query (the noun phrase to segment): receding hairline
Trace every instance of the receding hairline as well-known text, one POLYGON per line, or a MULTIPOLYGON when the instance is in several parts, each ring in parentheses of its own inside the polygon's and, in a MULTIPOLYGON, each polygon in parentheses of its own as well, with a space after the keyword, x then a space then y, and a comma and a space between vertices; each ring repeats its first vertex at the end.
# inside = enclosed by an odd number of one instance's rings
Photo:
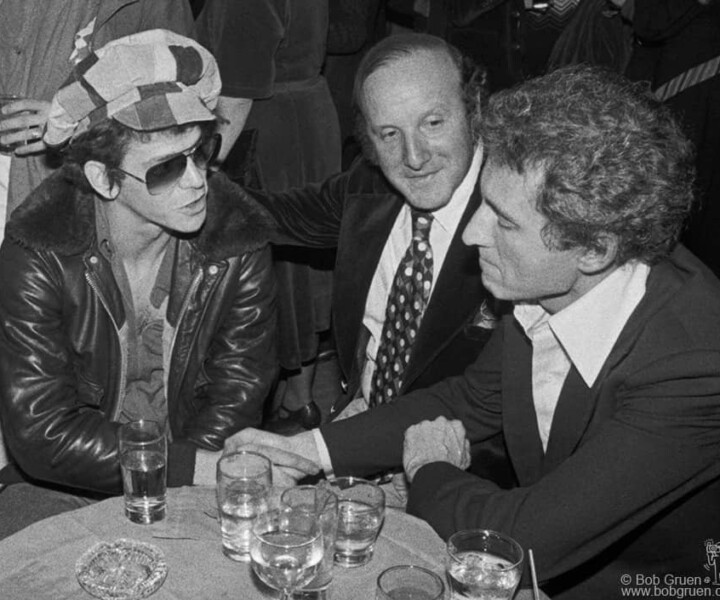
POLYGON ((456 83, 461 93, 463 84, 461 66, 457 64, 447 46, 439 46, 435 47, 420 47, 410 49, 387 56, 381 61, 376 64, 372 70, 368 72, 359 84, 359 89, 356 90, 357 96, 356 100, 363 113, 365 113, 366 85, 373 75, 381 71, 394 66, 398 63, 406 61, 416 60, 424 55, 426 55, 434 59, 442 60, 452 67, 456 78, 456 83))

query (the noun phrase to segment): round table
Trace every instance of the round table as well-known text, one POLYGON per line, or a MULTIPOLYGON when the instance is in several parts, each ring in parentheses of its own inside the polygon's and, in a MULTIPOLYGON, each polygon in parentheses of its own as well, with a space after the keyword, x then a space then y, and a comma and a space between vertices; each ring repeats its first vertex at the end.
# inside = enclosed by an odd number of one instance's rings
MULTIPOLYGON (((124 515, 122 497, 113 498, 41 521, 0 542, 0 598, 38 600, 89 599, 93 598, 81 588, 75 576, 75 563, 82 554, 97 542, 127 538, 155 544, 164 552, 169 568, 167 577, 161 588, 151 596, 154 600, 196 600, 201 598, 245 600, 277 598, 277 593, 266 588, 251 575, 249 564, 235 562, 222 555, 214 487, 185 487, 168 489, 168 516, 164 521, 151 525, 134 525, 124 515)), ((372 561, 366 566, 353 569, 335 568, 331 592, 331 600, 367 600, 374 597, 376 577, 387 567, 400 564, 417 564, 443 575, 444 542, 426 523, 397 509, 389 508, 372 561)), ((533 600, 530 590, 520 590, 515 600, 533 600)))

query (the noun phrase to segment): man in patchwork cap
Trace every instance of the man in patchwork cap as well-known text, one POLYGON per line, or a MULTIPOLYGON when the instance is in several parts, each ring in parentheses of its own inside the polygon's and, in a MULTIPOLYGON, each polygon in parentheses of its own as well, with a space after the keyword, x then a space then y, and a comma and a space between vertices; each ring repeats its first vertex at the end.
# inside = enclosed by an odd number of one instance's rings
POLYGON ((0 472, 0 482, 10 484, 0 494, 0 537, 52 513, 82 505, 90 498, 123 492, 118 457, 118 429, 125 421, 153 419, 165 425, 169 440, 168 485, 214 482, 215 464, 226 436, 260 422, 263 404, 276 376, 275 319, 275 287, 267 242, 268 222, 261 210, 234 192, 220 174, 209 180, 207 170, 218 146, 213 110, 221 86, 212 55, 196 42, 165 30, 152 30, 113 41, 83 60, 54 98, 44 140, 51 145, 64 145, 64 166, 35 190, 11 218, 0 254, 0 312, 0 417, 11 464, 0 472))

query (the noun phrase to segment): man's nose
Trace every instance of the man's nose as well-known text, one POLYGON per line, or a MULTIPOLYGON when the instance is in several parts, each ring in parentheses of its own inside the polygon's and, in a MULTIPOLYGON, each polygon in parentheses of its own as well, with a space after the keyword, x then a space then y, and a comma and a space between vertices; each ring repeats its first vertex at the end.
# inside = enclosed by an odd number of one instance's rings
POLYGON ((185 171, 181 180, 181 186, 188 188, 198 188, 205 185, 207 173, 206 169, 199 168, 191 157, 188 157, 185 171))
POLYGON ((404 161, 407 166, 414 170, 420 170, 430 158, 430 152, 426 142, 421 135, 410 135, 405 138, 404 147, 404 161))
POLYGON ((486 247, 490 245, 491 239, 490 224, 492 217, 492 212, 486 204, 482 203, 472 216, 465 228, 462 235, 462 239, 465 244, 469 246, 479 246, 486 247))

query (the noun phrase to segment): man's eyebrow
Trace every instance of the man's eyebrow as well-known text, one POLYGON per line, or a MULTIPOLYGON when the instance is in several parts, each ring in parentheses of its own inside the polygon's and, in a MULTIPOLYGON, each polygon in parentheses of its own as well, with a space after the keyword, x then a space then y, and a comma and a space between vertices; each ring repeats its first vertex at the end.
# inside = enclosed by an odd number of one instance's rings
POLYGON ((178 156, 191 154, 193 152, 202 144, 203 140, 202 134, 195 143, 190 147, 184 150, 177 152, 173 152, 153 158, 152 163, 154 164, 158 164, 167 160, 174 158, 178 156))
MULTIPOLYGON (((427 110, 417 117, 417 122, 421 122, 433 116, 439 116, 446 117, 450 111, 447 107, 446 103, 438 103, 438 104, 427 110)), ((399 128, 398 125, 391 123, 383 123, 372 126, 377 129, 390 128, 399 128)))

